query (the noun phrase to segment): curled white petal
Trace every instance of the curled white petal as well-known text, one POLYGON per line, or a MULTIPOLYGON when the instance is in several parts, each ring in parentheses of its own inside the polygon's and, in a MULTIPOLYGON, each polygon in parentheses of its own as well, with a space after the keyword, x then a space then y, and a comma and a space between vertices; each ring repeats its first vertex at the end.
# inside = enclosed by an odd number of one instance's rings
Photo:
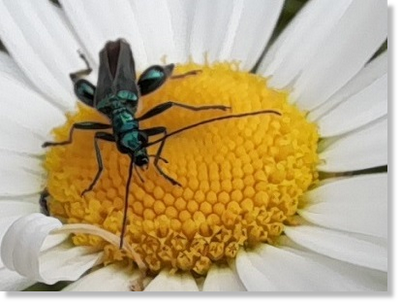
MULTIPOLYGON (((31 214, 32 213, 28 211, 30 210, 26 210, 23 208, 17 211, 21 211, 16 215, 13 215, 14 211, 13 213, 12 210, 8 216, 7 215, 1 216, 0 221, 0 248, 4 236, 8 230, 11 225, 22 216, 31 214)), ((1 255, 0 256, 0 267, 4 267, 4 263, 2 262, 1 255)), ((15 209, 19 209, 18 207, 15 209)))
POLYGON ((21 274, 26 276, 30 273, 35 275, 38 270, 38 258, 41 246, 44 240, 51 231, 62 226, 61 222, 55 218, 47 217, 39 213, 35 213, 20 218, 12 224, 4 236, 1 246, 1 256, 2 260, 7 267, 12 270, 17 270, 23 263, 23 267, 28 271, 22 270, 21 274), (26 245, 30 243, 33 239, 32 247, 27 250, 26 245), (24 254, 27 259, 23 260, 24 254), (29 258, 30 255, 33 258, 29 258))
POLYGON ((91 252, 88 248, 82 247, 73 247, 68 244, 62 244, 55 247, 50 247, 60 243, 61 239, 53 240, 46 244, 46 239, 51 231, 61 227, 61 222, 54 218, 35 213, 21 218, 13 223, 4 236, 1 246, 1 256, 5 266, 10 269, 15 271, 24 276, 31 279, 51 284, 61 280, 75 280, 81 276, 85 271, 98 263, 101 254, 91 252))

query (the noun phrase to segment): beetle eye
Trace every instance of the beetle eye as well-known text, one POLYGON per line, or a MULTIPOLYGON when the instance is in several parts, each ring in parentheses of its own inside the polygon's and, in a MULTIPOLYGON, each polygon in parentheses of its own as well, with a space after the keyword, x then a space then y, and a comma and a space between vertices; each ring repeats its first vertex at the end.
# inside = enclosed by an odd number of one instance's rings
POLYGON ((134 92, 126 90, 122 90, 117 93, 117 97, 120 99, 127 100, 129 102, 137 102, 138 100, 138 96, 134 92))

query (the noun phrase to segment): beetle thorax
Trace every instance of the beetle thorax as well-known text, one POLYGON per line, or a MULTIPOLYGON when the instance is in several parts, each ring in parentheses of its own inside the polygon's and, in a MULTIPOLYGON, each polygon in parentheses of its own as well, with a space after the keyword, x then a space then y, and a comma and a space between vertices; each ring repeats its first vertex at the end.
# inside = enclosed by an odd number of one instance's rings
POLYGON ((118 134, 133 130, 137 131, 139 128, 139 124, 137 120, 135 119, 133 114, 128 108, 124 107, 117 107, 112 110, 110 117, 114 131, 114 133, 118 134))
POLYGON ((146 142, 146 138, 142 135, 139 129, 139 124, 132 113, 126 108, 116 108, 112 113, 111 117, 114 134, 115 135, 118 148, 121 153, 130 154, 134 159, 136 164, 140 166, 148 163, 147 150, 143 147, 146 142))

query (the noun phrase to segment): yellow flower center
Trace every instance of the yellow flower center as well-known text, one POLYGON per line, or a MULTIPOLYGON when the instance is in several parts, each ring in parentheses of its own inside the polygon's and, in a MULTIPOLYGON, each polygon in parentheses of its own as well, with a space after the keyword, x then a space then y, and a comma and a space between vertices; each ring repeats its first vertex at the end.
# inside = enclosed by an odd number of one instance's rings
MULTIPOLYGON (((200 74, 180 79, 170 80, 157 92, 141 99, 142 113, 158 104, 169 100, 195 105, 207 105, 220 104, 232 107, 229 113, 216 110, 194 112, 179 108, 174 108, 141 123, 141 129, 164 125, 169 132, 196 122, 224 115, 270 109, 279 111, 282 116, 267 114, 214 122, 181 133, 168 139, 162 154, 169 163, 159 162, 162 169, 183 186, 174 186, 159 175, 151 163, 148 169, 140 173, 144 180, 143 184, 136 172, 130 187, 127 227, 124 241, 137 252, 148 269, 155 273, 164 268, 191 271, 201 275, 206 273, 212 263, 223 263, 234 258, 241 247, 250 248, 261 242, 273 244, 282 233, 285 225, 293 223, 300 197, 317 179, 316 165, 318 161, 317 148, 318 135, 316 127, 305 119, 305 114, 287 102, 288 94, 267 88, 265 78, 239 71, 234 64, 216 64, 212 66, 188 65, 176 67, 175 74, 201 69, 200 74)), ((92 190, 81 197, 81 192, 89 186, 98 170, 94 147, 94 132, 77 130, 70 145, 51 148, 46 155, 45 166, 48 172, 48 189, 52 198, 49 203, 50 214, 69 223, 90 223, 119 236, 122 228, 126 182, 129 168, 129 157, 120 153, 113 142, 101 142, 100 146, 104 167, 102 175, 92 190)), ((129 259, 128 255, 116 245, 108 243, 100 237, 86 234, 75 234, 72 241, 77 245, 89 245, 105 251, 105 263, 129 259)), ((78 113, 69 114, 67 123, 54 131, 56 141, 66 140, 73 123, 84 121, 108 121, 95 110, 80 104, 78 113)), ((155 154, 158 147, 154 145, 148 148, 148 154, 155 154)))

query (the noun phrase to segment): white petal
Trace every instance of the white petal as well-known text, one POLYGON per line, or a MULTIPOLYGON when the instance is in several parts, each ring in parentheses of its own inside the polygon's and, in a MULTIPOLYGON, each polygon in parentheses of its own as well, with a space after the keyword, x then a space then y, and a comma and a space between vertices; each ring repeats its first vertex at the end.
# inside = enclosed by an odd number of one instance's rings
POLYGON ((238 257, 236 263, 238 271, 243 283, 249 291, 295 291, 326 290, 345 290, 346 286, 341 284, 340 277, 333 274, 313 261, 304 259, 304 258, 282 248, 266 245, 262 245, 257 249, 250 252, 242 252, 238 257))
POLYGON ((313 255, 309 255, 311 259, 320 263, 334 271, 342 276, 342 279, 349 288, 347 289, 354 291, 358 290, 360 291, 364 290, 375 291, 386 291, 388 286, 387 285, 387 273, 385 272, 367 268, 354 265, 336 260, 317 254, 313 255))
POLYGON ((329 172, 338 172, 353 171, 387 165, 388 144, 387 121, 386 116, 385 118, 345 135, 330 139, 331 143, 319 154, 322 163, 318 167, 319 170, 329 172))
POLYGON ((145 291, 164 291, 162 292, 169 291, 198 291, 197 285, 192 275, 188 273, 169 274, 168 270, 164 270, 158 274, 149 284, 145 289, 145 291))
POLYGON ((387 174, 367 174, 338 180, 334 180, 306 193, 303 199, 308 202, 304 209, 298 210, 298 213, 309 222, 325 227, 340 230, 365 234, 378 237, 387 238, 388 226, 387 214, 388 210, 387 191, 388 193, 387 178, 387 174))
POLYGON ((85 46, 91 58, 96 64, 93 68, 96 70, 96 65, 98 65, 98 53, 103 48, 106 41, 120 38, 124 38, 132 45, 132 49, 135 59, 137 70, 143 70, 148 64, 148 60, 144 43, 138 27, 138 21, 132 10, 131 1, 123 0, 117 2, 109 0, 100 1, 90 0, 86 1, 72 0, 65 1, 61 0, 61 4, 77 34, 82 42, 85 46))
POLYGON ((307 226, 303 226, 294 227, 285 227, 285 234, 292 240, 302 246, 326 256, 353 264, 369 268, 383 271, 387 271, 387 250, 385 242, 381 239, 346 233, 327 229, 319 227, 307 226))
POLYGON ((251 2, 243 0, 244 4, 244 8, 239 19, 233 15, 228 26, 228 30, 234 38, 233 44, 231 47, 229 39, 225 39, 221 52, 219 56, 219 60, 239 60, 243 69, 248 70, 252 69, 253 67, 259 59, 271 36, 285 1, 269 0, 270 1, 260 0, 257 2, 253 1, 251 2), (232 22, 237 28, 238 29, 233 29, 232 22))
POLYGON ((173 38, 175 49, 173 54, 169 55, 166 59, 167 62, 182 63, 186 63, 189 59, 190 53, 189 49, 190 45, 190 31, 193 13, 194 1, 171 0, 166 2, 168 6, 168 14, 172 26, 173 38))
MULTIPOLYGON (((14 200, 28 203, 36 205, 39 202, 41 194, 41 191, 38 191, 37 193, 26 195, 13 196, 6 199, 13 200, 14 200)), ((5 200, 6 198, 2 197, 4 198, 0 198, 5 200)))
POLYGON ((266 76, 273 75, 270 85, 279 88, 284 88, 288 86, 293 86, 293 91, 290 98, 304 109, 312 109, 324 102, 350 80, 366 63, 387 37, 387 6, 386 2, 372 0, 362 1, 336 1, 334 6, 327 0, 313 1, 297 16, 297 20, 284 32, 265 59, 265 63, 261 65, 260 72, 266 76))
POLYGON ((73 95, 72 85, 68 74, 78 68, 82 64, 76 52, 80 47, 69 30, 59 19, 54 6, 48 1, 43 0, 35 2, 35 6, 30 2, 21 2, 9 0, 4 0, 0 2, 0 33, 5 45, 25 74, 36 87, 41 92, 53 102, 58 104, 64 109, 72 110, 75 104, 75 99, 73 95))
POLYGON ((387 289, 387 273, 380 271, 358 266, 341 261, 336 260, 311 251, 292 242, 286 237, 281 238, 282 247, 296 254, 304 256, 304 257, 321 264, 329 268, 336 273, 342 276, 342 279, 349 288, 347 289, 355 291, 358 290, 383 291, 387 289))
POLYGON ((337 272, 316 260, 314 255, 307 254, 288 247, 276 247, 268 245, 261 245, 257 249, 250 252, 246 252, 242 251, 237 258, 236 263, 239 275, 248 291, 353 291, 366 290, 363 287, 340 273, 337 272))
POLYGON ((0 196, 4 196, 8 197, 13 196, 27 195, 37 193, 42 189, 42 185, 45 179, 41 161, 37 158, 16 154, 16 152, 5 151, 0 150, 0 157, 2 161, 0 165, 1 182, 0 189, 0 196))
POLYGON ((42 155, 45 151, 41 146, 44 141, 43 137, 37 135, 30 130, 11 120, 10 118, 0 114, 1 115, 0 122, 0 149, 7 151, 13 151, 21 153, 26 153, 30 155, 42 155))
POLYGON ((318 123, 320 135, 324 137, 339 135, 351 131, 387 114, 387 51, 362 69, 359 74, 341 89, 325 103, 313 111, 308 115, 308 119, 318 123))
MULTIPOLYGON (((1 216, 0 218, 14 216, 20 216, 32 213, 39 213, 40 211, 40 206, 38 201, 37 204, 33 204, 29 202, 25 202, 16 200, 0 200, 0 204, 1 216)), ((1 234, 1 229, 0 231, 0 236, 1 234)), ((0 238, 0 242, 1 244, 1 240, 0 238)))
POLYGON ((114 1, 66 1, 61 0, 61 3, 76 31, 85 45, 92 57, 97 62, 98 53, 106 41, 121 38, 125 39, 131 44, 138 72, 151 64, 163 62, 164 55, 169 62, 181 62, 188 57, 187 51, 184 58, 183 50, 184 14, 184 5, 178 1, 169 2, 160 0, 150 1, 119 1, 117 6, 114 1))
MULTIPOLYGON (((167 1, 159 0, 154 1, 132 1, 130 2, 138 28, 144 44, 148 62, 148 64, 158 64, 162 62, 164 56, 166 56, 166 60, 174 62, 176 58, 174 56, 175 52, 174 35, 172 24, 172 16, 171 16, 167 1)), ((132 47, 136 44, 132 41, 132 47)))
POLYGON ((103 267, 84 276, 80 279, 67 286, 63 291, 74 291, 72 292, 81 291, 115 291, 119 292, 126 291, 131 291, 130 287, 131 283, 137 279, 139 275, 139 271, 132 271, 132 269, 118 264, 113 264, 108 266, 103 267))
POLYGON ((319 1, 311 1, 299 12, 271 47, 262 61, 257 72, 271 78, 270 84, 282 88, 287 86, 297 78, 297 77, 319 50, 316 46, 320 45, 327 39, 326 35, 330 33, 351 4, 351 0, 341 0, 335 1, 335 5, 331 5, 330 0, 321 0, 319 1))
POLYGON ((31 173, 27 171, 19 170, 4 169, 4 170, 0 168, 1 183, 0 184, 0 196, 4 196, 8 197, 13 196, 17 196, 34 194, 40 192, 43 187, 44 179, 36 174, 31 173))
POLYGON ((26 277, 20 275, 16 272, 3 267, 4 268, 0 268, 0 290, 3 291, 21 291, 34 284, 35 282, 34 280, 26 278, 26 277))
POLYGON ((226 266, 227 267, 213 265, 207 274, 203 287, 202 291, 220 291, 224 292, 231 291, 244 291, 246 290, 237 273, 236 270, 230 268, 226 266))
POLYGON ((205 58, 204 56, 206 52, 210 61, 237 60, 241 61, 241 67, 249 71, 256 62, 264 49, 271 35, 283 4, 283 1, 268 0, 250 1, 239 0, 233 1, 227 0, 211 1, 213 0, 195 2, 194 13, 192 20, 190 37, 190 52, 196 62, 203 63, 205 58))
POLYGON ((58 281, 65 280, 75 280, 88 270, 98 263, 102 253, 92 253, 92 251, 84 247, 75 247, 65 243, 52 248, 48 249, 48 245, 44 246, 46 250, 41 252, 41 249, 49 233, 55 229, 61 227, 61 223, 57 219, 45 216, 41 214, 32 214, 16 221, 9 229, 3 239, 1 250, 1 256, 4 263, 9 269, 15 270, 20 274, 32 279, 49 284, 53 284, 58 281))
MULTIPOLYGON (((246 252, 243 250, 236 256, 236 267, 240 278, 242 282, 248 291, 289 291, 288 287, 279 287, 277 281, 274 280, 274 273, 269 274, 263 270, 263 265, 269 263, 263 258, 255 251, 246 252)), ((277 280, 282 276, 281 272, 276 278, 277 280)))
POLYGON ((93 253, 93 248, 80 247, 76 247, 70 244, 66 244, 64 243, 40 255, 40 273, 36 273, 35 279, 48 284, 53 284, 59 281, 74 281, 83 275, 86 271, 99 264, 102 259, 102 253, 93 253))
MULTIPOLYGON (((13 171, 22 170, 40 176, 44 173, 42 160, 35 157, 28 156, 20 153, 20 151, 16 152, 13 152, 5 150, 0 150, 0 158, 2 161, 0 164, 0 170, 8 170, 13 171)), ((23 138, 20 139, 23 140, 23 138)))
POLYGON ((222 38, 226 32, 233 9, 235 5, 238 6, 243 5, 241 2, 224 0, 216 1, 207 0, 203 1, 192 1, 186 5, 189 21, 189 33, 188 37, 189 41, 189 52, 194 61, 198 63, 205 63, 205 55, 207 55, 211 61, 215 60, 218 53, 219 47, 215 47, 220 44, 222 38))
POLYGON ((65 233, 60 234, 48 235, 45 239, 43 243, 41 249, 40 247, 41 252, 44 252, 57 246, 61 244, 65 241, 66 241, 69 236, 69 234, 65 233))
POLYGON ((16 64, 15 62, 7 53, 0 51, 0 73, 3 77, 11 79, 14 81, 18 81, 21 85, 24 85, 28 87, 33 87, 31 83, 26 77, 21 70, 16 64))
MULTIPOLYGON (((64 124, 65 118, 64 114, 58 109, 52 105, 35 92, 23 86, 19 83, 10 79, 3 77, 0 73, 0 90, 2 94, 0 101, 0 105, 2 109, 0 113, 0 120, 5 118, 16 123, 27 130, 27 135, 34 133, 42 138, 46 138, 49 136, 49 132, 56 126, 64 124)), ((12 135, 12 130, 9 131, 12 135)))

